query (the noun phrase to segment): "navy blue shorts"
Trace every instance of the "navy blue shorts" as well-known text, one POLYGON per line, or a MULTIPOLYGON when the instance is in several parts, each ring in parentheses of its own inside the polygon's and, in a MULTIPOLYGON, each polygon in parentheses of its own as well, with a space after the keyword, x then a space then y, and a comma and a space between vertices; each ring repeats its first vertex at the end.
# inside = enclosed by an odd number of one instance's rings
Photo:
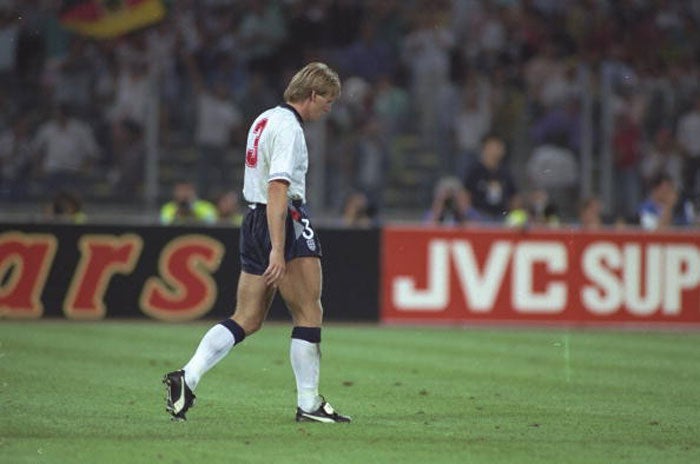
MULTIPOLYGON (((241 267, 243 271, 251 274, 262 275, 269 265, 269 257, 271 250, 271 244, 266 215, 266 204, 255 204, 255 208, 248 211, 241 226, 239 243, 241 267)), ((286 262, 299 257, 322 257, 320 242, 315 231, 312 227, 305 209, 300 202, 293 202, 289 204, 286 224, 285 257, 286 262)))

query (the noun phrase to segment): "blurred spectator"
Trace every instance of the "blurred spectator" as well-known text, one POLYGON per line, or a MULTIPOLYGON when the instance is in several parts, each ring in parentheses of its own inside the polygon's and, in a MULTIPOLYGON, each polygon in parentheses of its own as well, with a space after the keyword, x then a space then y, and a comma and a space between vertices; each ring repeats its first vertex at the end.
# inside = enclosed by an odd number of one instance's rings
POLYGON ((33 160, 33 153, 30 132, 29 116, 25 113, 16 117, 12 126, 0 134, 0 198, 10 200, 20 199, 25 195, 32 172, 33 160))
POLYGON ((557 198, 559 205, 563 208, 566 216, 575 217, 575 193, 579 179, 579 168, 575 155, 571 150, 560 144, 553 143, 541 145, 535 148, 527 162, 526 167, 528 178, 534 188, 545 191, 551 196, 557 198))
POLYGON ((154 77, 157 82, 157 90, 159 98, 160 139, 166 144, 170 142, 169 138, 171 126, 174 122, 180 123, 179 109, 178 107, 181 103, 180 95, 182 91, 183 83, 178 68, 177 58, 179 57, 178 48, 183 45, 178 38, 178 33, 173 22, 174 15, 166 16, 164 21, 148 30, 145 35, 145 44, 146 52, 154 77))
POLYGON ((524 229, 530 227, 543 227, 555 228, 561 226, 561 221, 558 207, 550 198, 549 194, 544 189, 535 189, 526 196, 518 192, 512 196, 509 203, 509 210, 504 219, 505 225, 512 228, 517 228, 524 229))
POLYGON ((132 199, 138 196, 141 191, 144 175, 143 176, 146 154, 146 149, 142 127, 129 119, 122 121, 120 130, 123 135, 123 140, 115 154, 114 165, 108 175, 108 179, 116 196, 122 199, 132 199))
POLYGON ((431 5, 426 7, 421 11, 417 9, 414 13, 414 24, 412 29, 404 38, 402 49, 403 61, 410 70, 411 82, 411 91, 417 111, 418 123, 418 131, 426 147, 433 150, 437 142, 436 137, 438 130, 436 124, 440 109, 437 104, 436 93, 447 86, 449 79, 450 51, 454 44, 454 36, 452 32, 447 26, 445 12, 431 5))
POLYGON ((598 197, 591 196, 584 199, 580 202, 578 213, 578 224, 582 229, 593 230, 599 229, 603 226, 602 209, 602 204, 598 197))
POLYGON ((367 228, 378 225, 376 214, 377 214, 376 208, 369 198, 361 191, 357 190, 350 193, 346 198, 342 207, 342 224, 347 227, 360 228, 367 228))
POLYGON ((677 204, 679 200, 679 195, 671 177, 664 173, 660 173, 653 178, 650 185, 650 191, 647 197, 640 205, 638 210, 639 220, 641 227, 647 230, 657 230, 666 228, 673 225, 688 225, 688 219, 685 215, 687 211, 683 210, 680 215, 675 216, 677 204))
POLYGON ((343 85, 343 92, 337 101, 338 105, 345 111, 333 119, 344 118, 350 119, 343 121, 343 125, 363 123, 368 113, 368 102, 371 101, 371 84, 364 79, 358 76, 351 76, 344 80, 343 85))
POLYGON ((380 0, 382 1, 365 2, 367 10, 364 16, 371 19, 376 25, 375 29, 380 41, 388 45, 392 53, 399 55, 400 39, 405 35, 406 23, 406 16, 401 9, 405 9, 405 2, 398 0, 380 0))
POLYGON ((509 209, 504 219, 504 223, 507 227, 521 229, 526 228, 529 224, 530 216, 523 196, 519 193, 515 193, 511 198, 509 204, 509 209))
POLYGON ((45 81, 51 88, 54 104, 64 105, 70 108, 77 117, 88 118, 92 116, 92 104, 95 73, 92 68, 94 59, 88 52, 88 45, 82 38, 72 37, 68 53, 64 56, 48 62, 45 72, 45 81))
POLYGON ((485 2, 484 8, 477 28, 478 38, 478 43, 480 51, 480 59, 487 68, 492 67, 504 51, 507 45, 507 32, 505 26, 504 17, 507 10, 500 5, 496 5, 491 2, 485 2))
POLYGON ((377 38, 377 24, 372 20, 367 19, 362 22, 357 39, 339 53, 338 58, 341 74, 349 76, 358 76, 371 83, 376 82, 381 76, 394 74, 395 59, 388 44, 377 38))
POLYGON ((46 211, 49 218, 55 221, 65 222, 77 224, 81 224, 85 223, 87 219, 87 215, 83 212, 82 201, 80 197, 77 193, 67 190, 59 190, 53 197, 51 202, 48 206, 46 211))
POLYGON ((677 148, 672 132, 667 128, 660 128, 655 134, 650 146, 645 155, 641 165, 641 170, 645 185, 648 186, 656 175, 660 173, 667 173, 671 178, 676 186, 681 189, 683 185, 683 159, 677 148))
POLYGON ((490 134, 483 139, 479 161, 473 164, 466 174, 464 184, 471 197, 473 205, 479 213, 490 220, 501 221, 508 210, 510 200, 516 189, 510 171, 504 161, 506 153, 506 145, 500 137, 490 134))
POLYGON ((529 211, 528 217, 530 225, 554 227, 558 227, 561 223, 558 205, 552 199, 551 195, 545 189, 537 188, 530 192, 528 207, 529 211))
POLYGON ((217 210, 215 206, 209 202, 198 198, 195 185, 189 181, 179 181, 174 186, 172 200, 162 206, 160 212, 160 222, 163 224, 176 224, 197 223, 214 224, 217 220, 217 210))
POLYGON ((288 37, 294 37, 293 41, 287 41, 283 46, 282 54, 285 58, 288 66, 305 60, 305 52, 309 50, 316 51, 325 45, 327 34, 329 28, 328 19, 331 2, 319 1, 302 2, 297 1, 288 3, 288 37))
POLYGON ((3 87, 7 86, 7 90, 11 92, 15 89, 17 74, 17 49, 19 41, 20 29, 20 23, 17 19, 17 16, 11 3, 5 2, 0 4, 0 81, 3 83, 3 87))
POLYGON ((470 195, 457 177, 444 177, 440 179, 435 187, 433 197, 431 208, 426 214, 425 221, 428 224, 439 225, 463 225, 471 221, 477 221, 481 219, 481 215, 472 207, 470 195))
POLYGON ((482 139, 490 131, 492 118, 491 99, 491 87, 487 81, 475 78, 463 87, 460 105, 454 123, 454 133, 456 141, 457 158, 454 164, 454 172, 464 173, 471 164, 476 161, 482 139))
POLYGON ((260 113, 265 108, 269 108, 274 106, 278 103, 275 94, 270 86, 267 82, 266 75, 260 72, 251 72, 241 98, 238 99, 239 106, 243 116, 243 121, 252 121, 256 114, 260 113))
POLYGON ((226 157, 230 149, 232 140, 241 139, 242 117, 240 112, 232 102, 225 82, 218 80, 209 85, 205 82, 200 71, 191 56, 185 56, 185 60, 196 95, 196 125, 195 138, 199 151, 197 162, 198 189, 201 195, 206 197, 213 191, 220 191, 226 188, 229 181, 227 177, 229 170, 226 165, 226 157))
POLYGON ((371 201, 376 205, 381 206, 382 193, 385 186, 385 180, 390 158, 389 148, 384 138, 381 125, 376 118, 370 118, 364 122, 360 136, 355 144, 354 169, 354 186, 367 194, 371 201))
POLYGON ((522 87, 521 77, 508 67, 503 64, 494 68, 488 76, 492 86, 491 94, 492 102, 492 109, 493 113, 491 127, 491 132, 503 134, 511 134, 509 139, 504 140, 512 143, 514 138, 513 133, 519 122, 527 110, 527 95, 523 92, 522 87))
POLYGON ((278 59, 277 54, 281 45, 287 37, 287 28, 279 2, 267 0, 248 0, 246 8, 240 22, 238 34, 241 49, 251 70, 260 71, 268 75, 273 75, 278 69, 277 63, 278 59))
POLYGON ((565 147, 578 153, 580 147, 580 128, 581 124, 578 103, 574 100, 569 100, 564 104, 555 106, 546 110, 541 117, 535 120, 530 130, 531 138, 534 144, 539 145, 555 142, 560 146, 565 147))
POLYGON ((112 142, 118 151, 119 145, 125 142, 126 135, 123 131, 123 122, 128 120, 140 125, 145 128, 147 122, 149 103, 152 98, 151 82, 149 82, 149 58, 146 48, 145 38, 141 35, 130 36, 129 40, 121 45, 116 49, 118 70, 116 79, 112 106, 107 113, 108 118, 112 126, 112 142))
POLYGON ((373 87, 373 106, 372 110, 384 130, 389 137, 399 134, 404 127, 408 119, 410 103, 409 94, 401 87, 396 85, 392 78, 387 75, 382 75, 373 87))
POLYGON ((244 215, 241 210, 240 195, 234 191, 227 191, 218 195, 215 200, 218 223, 226 225, 232 225, 238 228, 242 223, 244 215))
POLYGON ((557 44, 552 41, 548 41, 543 44, 532 58, 526 63, 524 71, 524 75, 528 88, 529 94, 540 108, 548 106, 546 103, 551 103, 551 101, 546 102, 544 94, 548 86, 551 85, 552 80, 556 79, 564 73, 564 66, 558 56, 557 44))
POLYGON ((681 116, 678 122, 677 133, 677 138, 681 149, 685 158, 684 170, 685 176, 684 183, 685 191, 691 194, 700 194, 700 181, 699 177, 700 171, 700 93, 696 99, 693 107, 681 116))
POLYGON ((577 76, 577 68, 574 62, 569 62, 556 67, 556 73, 548 76, 542 85, 539 97, 542 104, 547 108, 552 108, 565 105, 580 96, 580 88, 577 76))
POLYGON ((53 117, 39 127, 33 141, 33 147, 41 160, 40 167, 41 173, 46 176, 46 191, 57 191, 66 187, 79 188, 92 162, 96 161, 99 156, 98 148, 91 128, 84 122, 69 116, 65 106, 59 105, 53 109, 53 117))
POLYGON ((642 158, 641 154, 642 146, 642 133, 640 125, 628 114, 623 113, 617 116, 612 140, 615 172, 615 202, 617 214, 627 217, 633 215, 639 200, 641 186, 639 168, 639 163, 642 158))

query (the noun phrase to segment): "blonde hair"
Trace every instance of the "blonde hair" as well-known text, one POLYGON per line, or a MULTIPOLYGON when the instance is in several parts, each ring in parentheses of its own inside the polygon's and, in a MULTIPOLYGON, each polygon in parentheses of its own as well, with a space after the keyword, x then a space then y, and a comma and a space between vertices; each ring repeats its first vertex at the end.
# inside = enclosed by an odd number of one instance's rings
POLYGON ((293 103, 300 102, 310 97, 313 91, 326 98, 335 98, 339 96, 341 89, 340 79, 337 73, 325 64, 320 62, 313 62, 308 64, 294 75, 287 87, 284 93, 284 100, 293 103))

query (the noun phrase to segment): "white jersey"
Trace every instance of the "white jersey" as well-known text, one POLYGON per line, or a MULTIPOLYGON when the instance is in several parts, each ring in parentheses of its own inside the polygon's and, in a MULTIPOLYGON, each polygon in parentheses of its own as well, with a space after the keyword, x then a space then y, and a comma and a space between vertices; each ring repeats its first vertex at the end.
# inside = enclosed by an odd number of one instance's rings
POLYGON ((289 182, 288 195, 290 199, 305 201, 305 178, 308 166, 308 152, 304 135, 301 118, 293 108, 287 105, 281 105, 263 112, 253 123, 250 129, 247 141, 243 192, 246 202, 268 204, 268 183, 273 180, 284 180, 289 182))

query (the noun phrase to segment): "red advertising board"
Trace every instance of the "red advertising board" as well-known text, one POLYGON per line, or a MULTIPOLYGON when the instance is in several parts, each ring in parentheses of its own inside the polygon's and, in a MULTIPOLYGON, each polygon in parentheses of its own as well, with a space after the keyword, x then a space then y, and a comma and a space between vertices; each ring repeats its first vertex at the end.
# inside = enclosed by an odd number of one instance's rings
POLYGON ((544 323, 581 325, 660 324, 700 324, 700 234, 688 232, 648 233, 637 231, 617 231, 597 232, 554 230, 528 231, 477 229, 449 229, 388 227, 383 230, 382 245, 381 320, 385 322, 426 323, 544 323))

